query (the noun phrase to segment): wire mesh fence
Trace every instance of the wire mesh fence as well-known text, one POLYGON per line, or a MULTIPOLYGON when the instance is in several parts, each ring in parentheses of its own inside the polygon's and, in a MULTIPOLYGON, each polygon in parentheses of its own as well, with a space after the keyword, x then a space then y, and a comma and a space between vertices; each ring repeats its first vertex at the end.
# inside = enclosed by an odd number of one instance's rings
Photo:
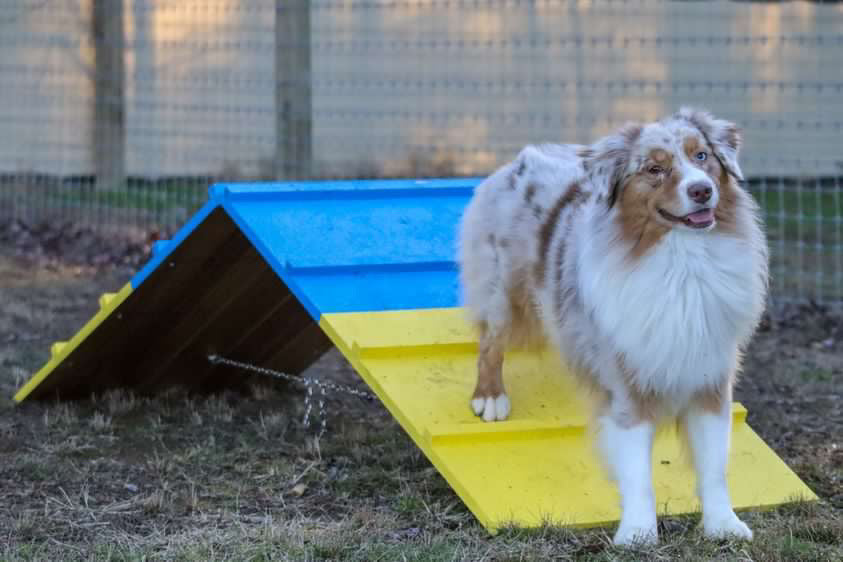
POLYGON ((742 164, 749 186, 764 209, 773 257, 773 294, 780 299, 843 300, 843 179, 843 63, 843 4, 831 2, 772 2, 625 0, 105 0, 3 0, 0 4, 0 197, 5 221, 75 220, 109 233, 173 231, 205 200, 208 185, 219 180, 404 177, 485 175, 514 155, 525 143, 592 141, 628 120, 656 119, 683 104, 700 105, 739 123, 746 134, 742 164))

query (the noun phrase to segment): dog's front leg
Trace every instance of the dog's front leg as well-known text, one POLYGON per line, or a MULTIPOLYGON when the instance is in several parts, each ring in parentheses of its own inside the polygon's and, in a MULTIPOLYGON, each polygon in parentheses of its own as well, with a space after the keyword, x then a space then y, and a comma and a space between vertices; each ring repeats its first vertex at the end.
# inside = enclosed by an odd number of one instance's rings
POLYGON ((731 431, 731 392, 716 393, 717 401, 708 396, 695 400, 684 415, 682 421, 692 453, 697 477, 697 491, 702 507, 702 522, 705 535, 716 538, 731 536, 744 539, 752 539, 752 532, 748 526, 737 517, 733 510, 726 481, 731 431))
POLYGON ((654 493, 652 483, 652 450, 655 427, 650 420, 630 420, 628 416, 616 413, 605 413, 598 420, 598 441, 611 475, 617 483, 621 498, 622 514, 620 523, 614 538, 615 545, 629 545, 634 543, 652 544, 658 542, 656 511, 654 493))

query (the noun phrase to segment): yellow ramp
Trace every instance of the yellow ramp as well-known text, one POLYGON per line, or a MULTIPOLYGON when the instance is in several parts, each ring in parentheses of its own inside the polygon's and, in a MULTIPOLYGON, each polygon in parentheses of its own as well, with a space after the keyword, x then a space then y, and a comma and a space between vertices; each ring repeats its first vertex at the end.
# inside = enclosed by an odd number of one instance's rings
MULTIPOLYGON (((539 354, 515 353, 506 356, 504 378, 513 403, 509 420, 487 424, 473 415, 468 405, 475 378, 476 343, 459 307, 380 312, 325 314, 319 323, 483 525, 493 532, 505 524, 535 526, 546 522, 583 526, 607 524, 619 520, 619 499, 613 485, 605 478, 586 432, 584 406, 578 399, 571 378, 549 352, 539 354)), ((735 509, 775 506, 796 499, 817 499, 814 494, 745 423, 746 409, 735 403, 729 482, 735 509)), ((680 453, 676 432, 669 428, 658 436, 654 452, 654 482, 660 514, 682 514, 700 509, 693 491, 693 472, 680 453)))

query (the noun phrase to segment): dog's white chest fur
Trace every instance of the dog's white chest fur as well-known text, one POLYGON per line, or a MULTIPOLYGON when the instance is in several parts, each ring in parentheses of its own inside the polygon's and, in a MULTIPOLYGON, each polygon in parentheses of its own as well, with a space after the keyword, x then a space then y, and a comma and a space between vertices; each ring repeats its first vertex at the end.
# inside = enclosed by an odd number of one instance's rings
POLYGON ((628 369, 628 374, 639 389, 673 396, 681 401, 700 389, 717 387, 734 370, 738 348, 751 334, 764 304, 761 300, 763 279, 758 273, 759 256, 746 241, 718 234, 673 230, 643 258, 633 261, 626 260, 627 253, 610 240, 598 235, 582 244, 578 257, 579 285, 586 314, 602 337, 608 338, 628 369))

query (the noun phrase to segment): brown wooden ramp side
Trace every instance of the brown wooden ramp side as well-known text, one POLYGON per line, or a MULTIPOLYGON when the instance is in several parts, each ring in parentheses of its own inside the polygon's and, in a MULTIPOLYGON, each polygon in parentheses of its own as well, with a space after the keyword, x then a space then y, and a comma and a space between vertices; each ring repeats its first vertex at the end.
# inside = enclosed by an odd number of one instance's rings
POLYGON ((224 387, 236 387, 248 378, 243 372, 221 365, 212 365, 207 358, 209 354, 216 354, 297 375, 330 348, 331 342, 303 307, 221 207, 217 207, 173 251, 150 275, 95 326, 40 380, 34 380, 31 388, 23 387, 15 399, 81 398, 116 387, 131 389, 139 394, 152 394, 173 386, 183 385, 195 391, 212 391, 224 387))

